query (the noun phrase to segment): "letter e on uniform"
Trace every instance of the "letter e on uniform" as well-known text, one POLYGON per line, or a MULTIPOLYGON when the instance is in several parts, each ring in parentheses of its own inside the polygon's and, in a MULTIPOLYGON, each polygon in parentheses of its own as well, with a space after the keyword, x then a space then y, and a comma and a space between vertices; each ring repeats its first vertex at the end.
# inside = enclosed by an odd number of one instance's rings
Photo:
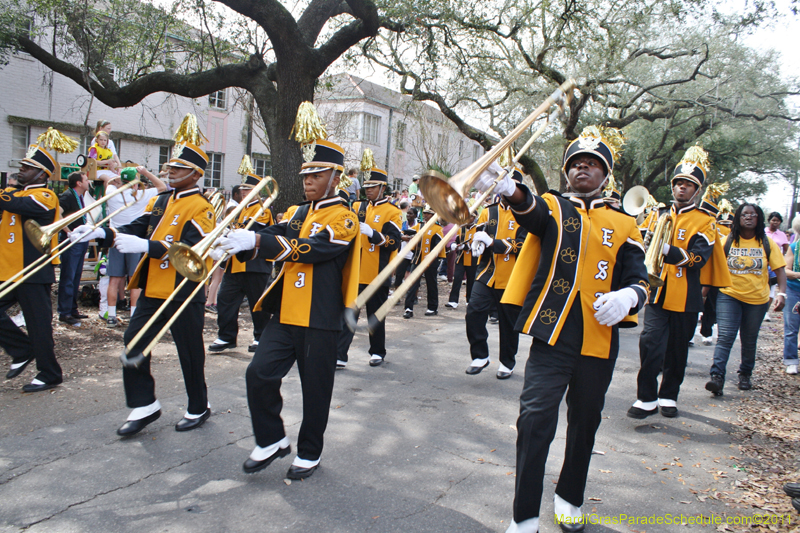
POLYGON ((686 239, 685 238, 686 229, 679 229, 677 235, 677 239, 682 241, 686 239))
POLYGON ((312 237, 314 236, 322 229, 323 225, 315 222, 313 222, 310 231, 309 236, 312 237))
POLYGON ((601 230, 603 235, 602 238, 602 245, 609 247, 613 247, 613 243, 611 243, 609 239, 610 239, 614 232, 614 230, 612 229, 602 228, 601 230))

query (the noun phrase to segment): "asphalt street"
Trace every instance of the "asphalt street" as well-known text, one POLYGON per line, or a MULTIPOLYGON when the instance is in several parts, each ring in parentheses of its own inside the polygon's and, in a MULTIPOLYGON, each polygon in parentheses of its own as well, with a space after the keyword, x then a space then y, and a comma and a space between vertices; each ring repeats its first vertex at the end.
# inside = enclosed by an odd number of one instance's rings
MULTIPOLYGON (((437 317, 400 318, 400 306, 387 321, 388 356, 383 367, 368 367, 367 334, 360 330, 352 344, 348 369, 337 372, 332 408, 320 469, 308 480, 291 482, 284 478, 293 456, 278 460, 261 473, 245 476, 240 467, 254 446, 245 393, 244 371, 249 360, 247 331, 240 332, 240 347, 223 355, 208 356, 208 386, 213 415, 200 430, 177 434, 174 428, 187 406, 173 345, 158 346, 153 367, 164 415, 134 438, 121 439, 114 433, 127 416, 119 370, 73 378, 51 393, 21 394, 17 386, 0 390, 0 531, 59 532, 112 531, 215 532, 219 531, 434 532, 503 532, 512 517, 516 433, 515 424, 530 338, 522 336, 516 372, 508 381, 496 380, 497 327, 489 325, 493 364, 477 377, 464 375, 469 362, 462 305, 456 310, 442 309, 437 317)), ((608 522, 588 526, 587 531, 710 531, 710 526, 610 524, 610 517, 736 513, 708 495, 730 490, 737 474, 729 430, 736 424, 735 404, 743 393, 732 388, 718 401, 703 390, 714 347, 694 346, 679 402, 680 416, 669 420, 658 415, 641 422, 625 416, 635 397, 639 328, 622 332, 620 354, 591 463, 584 510, 608 522)), ((560 531, 552 520, 552 497, 563 457, 566 407, 562 401, 561 420, 546 469, 541 531, 560 531)), ((284 418, 293 449, 302 414, 299 378, 294 368, 283 382, 284 418)), ((113 366, 121 347, 110 345, 106 357, 113 366)), ((734 350, 729 371, 735 374, 738 348, 734 350)))

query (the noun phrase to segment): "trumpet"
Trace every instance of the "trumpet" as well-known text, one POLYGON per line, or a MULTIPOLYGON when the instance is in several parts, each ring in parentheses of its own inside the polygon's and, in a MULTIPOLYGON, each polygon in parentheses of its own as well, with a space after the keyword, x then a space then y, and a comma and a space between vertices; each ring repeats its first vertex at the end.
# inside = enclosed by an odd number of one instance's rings
POLYGON ((221 223, 195 246, 190 247, 182 243, 173 243, 168 252, 169 259, 175 268, 184 278, 139 331, 131 341, 124 349, 120 358, 124 367, 138 368, 155 345, 204 284, 218 266, 228 259, 226 254, 209 269, 205 261, 211 251, 216 240, 239 215, 250 202, 259 195, 261 191, 267 184, 272 183, 272 191, 268 198, 263 201, 258 214, 249 221, 245 228, 249 230, 257 217, 264 213, 278 196, 279 188, 277 183, 272 177, 266 176, 221 223), (188 281, 199 282, 195 289, 145 350, 132 357, 128 357, 132 347, 138 343, 166 309, 169 304, 188 281))
MULTIPOLYGON (((386 317, 391 309, 410 289, 413 284, 420 278, 431 263, 437 258, 439 253, 446 245, 460 230, 460 224, 455 224, 444 237, 415 268, 412 272, 394 292, 390 298, 378 309, 374 315, 368 318, 368 327, 371 332, 375 331, 378 326, 386 317)), ((550 124, 556 120, 566 102, 560 102, 557 110, 550 114, 547 120, 528 140, 513 159, 509 167, 504 169, 489 188, 475 200, 472 206, 467 206, 467 213, 468 221, 472 219, 473 214, 484 201, 494 190, 499 183, 514 166, 533 143, 545 130, 550 124)))
MULTIPOLYGON (((73 246, 81 241, 76 241, 72 242, 65 240, 52 249, 50 254, 43 255, 14 276, 13 278, 0 284, 0 299, 16 288, 16 286, 22 283, 44 267, 48 263, 52 261, 64 253, 73 246)), ((134 204, 124 205, 102 219, 98 222, 94 223, 92 229, 98 228, 115 216, 129 207, 134 204)))
POLYGON ((24 229, 28 238, 39 251, 44 254, 49 254, 51 250, 52 238, 55 235, 66 227, 86 214, 102 203, 106 202, 111 198, 140 183, 140 179, 136 178, 130 182, 70 215, 67 217, 56 221, 46 226, 41 226, 35 221, 29 218, 24 225, 24 229))
POLYGON ((527 117, 510 133, 483 156, 448 180, 444 180, 441 176, 427 174, 420 177, 420 188, 425 198, 435 211, 447 222, 462 225, 468 223, 471 217, 465 198, 482 173, 533 124, 538 117, 546 112, 552 105, 562 102, 576 87, 576 82, 572 80, 567 80, 555 91, 532 113, 527 117))

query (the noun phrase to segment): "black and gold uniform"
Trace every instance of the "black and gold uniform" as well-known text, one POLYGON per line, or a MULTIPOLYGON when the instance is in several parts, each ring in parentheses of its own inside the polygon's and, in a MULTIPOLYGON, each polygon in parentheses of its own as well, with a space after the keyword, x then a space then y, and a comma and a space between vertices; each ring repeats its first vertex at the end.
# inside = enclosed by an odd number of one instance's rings
MULTIPOLYGON (((163 193, 150 200, 141 216, 129 224, 115 229, 105 229, 106 235, 100 246, 113 246, 117 232, 148 239, 149 250, 143 255, 129 284, 130 289, 143 288, 136 310, 122 340, 129 349, 129 358, 145 348, 196 287, 196 282, 187 282, 170 303, 168 308, 134 347, 128 345, 145 324, 184 279, 170 263, 167 254, 170 244, 180 242, 190 246, 198 243, 216 224, 213 207, 196 186, 180 192, 174 190, 163 193)), ((201 415, 207 410, 208 402, 204 371, 205 352, 202 334, 204 321, 204 294, 199 290, 192 301, 174 322, 170 330, 175 341, 189 401, 187 413, 191 415, 201 415)), ((147 357, 138 368, 123 367, 123 379, 128 407, 135 409, 152 405, 156 402, 155 382, 150 370, 150 358, 147 357)))
MULTIPOLYGON (((517 321, 519 310, 518 306, 501 304, 501 299, 517 259, 517 255, 523 245, 527 232, 515 219, 508 205, 504 200, 484 208, 476 224, 491 240, 478 260, 476 281, 471 296, 465 319, 467 336, 470 346, 470 354, 473 362, 465 373, 472 375, 478 374, 489 364, 490 356, 488 341, 487 321, 492 310, 497 309, 499 322, 499 357, 500 365, 497 377, 501 379, 509 378, 514 368, 519 336, 514 328, 517 321)), ((521 184, 522 176, 520 169, 515 169, 512 178, 521 184)))
MULTIPOLYGON (((657 413, 660 406, 662 415, 670 417, 677 416, 677 398, 684 378, 689 346, 697 324, 698 313, 702 311, 704 305, 701 283, 701 271, 712 256, 718 237, 714 218, 691 203, 687 206, 664 208, 661 214, 669 216, 673 222, 672 233, 667 241, 669 248, 664 257, 665 266, 659 276, 665 281, 663 286, 652 290, 650 300, 645 312, 644 326, 639 342, 641 367, 637 379, 637 400, 629 410, 628 417, 641 418, 657 413), (658 384, 658 373, 662 374, 660 388, 658 384)), ((689 160, 688 155, 700 148, 693 147, 676 167, 672 182, 681 179, 696 184, 698 192, 704 183, 706 172, 705 163, 689 160)), ((718 285, 713 280, 708 285, 718 285)))
MULTIPOLYGON (((269 320, 269 313, 263 310, 256 311, 252 308, 264 292, 272 267, 271 263, 262 258, 256 258, 242 263, 235 256, 228 260, 226 268, 217 297, 217 305, 218 339, 209 347, 209 351, 216 351, 215 346, 235 347, 237 342, 239 309, 246 296, 252 314, 254 340, 250 348, 251 352, 255 350, 267 321, 269 320)), ((240 213, 236 222, 236 228, 244 228, 250 220, 258 214, 261 204, 258 199, 254 199, 240 213)), ((252 227, 255 232, 273 224, 272 212, 268 209, 256 219, 252 227)), ((248 173, 245 177, 242 189, 245 196, 262 179, 256 175, 248 173)))
MULTIPOLYGON (((402 211, 390 203, 388 196, 375 201, 355 202, 352 207, 360 222, 369 226, 370 230, 362 227, 362 233, 360 237, 361 253, 359 292, 364 290, 396 255, 401 243, 402 211), (371 235, 366 235, 371 230, 371 235)), ((370 346, 368 352, 370 356, 379 356, 381 359, 371 358, 371 366, 377 366, 386 355, 385 336, 385 324, 381 321, 369 334, 370 346)), ((387 279, 365 305, 368 316, 372 316, 387 300, 391 278, 387 279)), ((337 361, 348 362, 348 351, 354 336, 354 332, 345 326, 339 341, 337 361)), ((370 178, 362 184, 364 189, 386 186, 387 178, 385 171, 373 167, 370 172, 370 178)))
MULTIPOLYGON (((24 391, 54 387, 62 382, 62 371, 55 357, 52 329, 52 304, 50 295, 51 285, 55 282, 53 265, 48 262, 41 269, 0 299, 0 345, 12 359, 11 371, 5 376, 9 379, 20 374, 31 360, 35 358, 38 372, 33 384, 23 386, 24 391), (26 323, 27 336, 5 313, 14 303, 19 303, 26 323)), ((7 188, 0 193, 0 210, 2 217, 0 224, 0 281, 7 281, 15 278, 18 272, 43 256, 28 238, 24 229, 25 221, 32 220, 43 226, 51 223, 58 218, 59 201, 57 196, 46 187, 46 180, 54 171, 55 163, 52 157, 43 147, 32 145, 22 163, 29 172, 42 173, 40 178, 27 186, 16 188, 7 188)), ((57 242, 57 236, 54 236, 53 247, 57 242)))
MULTIPOLYGON (((447 255, 443 247, 436 258, 427 268, 422 276, 419 277, 411 287, 405 298, 405 307, 404 318, 412 318, 414 303, 424 275, 427 292, 427 306, 426 315, 430 316, 438 314, 438 288, 437 273, 440 260, 447 255)), ((427 230, 422 240, 414 251, 414 255, 411 263, 415 269, 443 239, 442 226, 436 225, 427 230)), ((433 216, 434 211, 427 205, 422 213, 433 216)), ((419 232, 422 227, 421 222, 408 229, 419 232)))
POLYGON ((478 259, 473 257, 470 250, 471 241, 476 231, 476 225, 472 223, 461 228, 455 242, 456 259, 453 282, 447 306, 455 308, 458 304, 462 282, 466 279, 466 302, 469 303, 476 275, 478 259))
MULTIPOLYGON (((604 301, 628 302, 617 306, 632 316, 646 304, 648 288, 641 235, 634 219, 606 202, 600 195, 602 184, 597 189, 568 198, 552 191, 536 198, 524 185, 518 185, 516 193, 524 192, 524 200, 511 206, 515 220, 529 232, 503 296, 502 303, 522 306, 515 329, 533 337, 525 372, 518 422, 514 524, 537 523, 539 519, 546 459, 557 428, 559 406, 566 391, 568 429, 565 455, 555 492, 556 520, 567 506, 574 517, 580 514, 595 435, 601 421, 605 394, 610 383, 619 348, 618 329, 625 321, 603 326, 595 316, 595 306, 604 301)), ((574 170, 570 162, 577 159, 580 173, 590 159, 602 166, 606 181, 612 170, 617 146, 607 137, 609 130, 590 126, 567 148, 562 171, 569 177, 574 170)))
POLYGON ((281 382, 296 361, 301 382, 303 399, 303 418, 299 431, 296 458, 288 476, 295 479, 309 476, 318 465, 323 446, 323 437, 327 425, 335 372, 338 340, 341 333, 343 308, 357 297, 360 246, 352 246, 359 235, 359 223, 356 216, 333 190, 335 176, 343 171, 344 153, 340 146, 320 139, 313 146, 315 160, 304 163, 300 175, 329 173, 327 194, 318 200, 299 204, 288 209, 282 222, 256 232, 255 251, 240 253, 241 258, 258 258, 282 263, 281 269, 256 306, 256 310, 264 308, 272 314, 246 373, 247 395, 257 447, 243 467, 249 474, 267 466, 274 458, 288 455, 290 448, 280 414, 282 409, 281 382))

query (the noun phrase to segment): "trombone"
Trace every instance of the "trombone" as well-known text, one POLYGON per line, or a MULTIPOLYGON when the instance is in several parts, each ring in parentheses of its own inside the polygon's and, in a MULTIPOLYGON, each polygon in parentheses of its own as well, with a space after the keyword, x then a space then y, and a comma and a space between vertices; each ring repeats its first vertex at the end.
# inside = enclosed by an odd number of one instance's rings
MULTIPOLYGON (((410 289, 412 285, 422 276, 432 262, 438 257, 439 253, 458 232, 462 224, 456 223, 444 237, 415 268, 412 272, 377 311, 374 315, 368 318, 368 327, 370 332, 374 332, 381 322, 383 322, 391 309, 410 289)), ((474 212, 493 191, 500 182, 509 172, 538 137, 544 132, 548 125, 556 120, 565 104, 560 98, 558 102, 559 108, 552 113, 541 127, 532 135, 514 158, 508 167, 504 169, 489 188, 477 198, 471 207, 467 206, 466 216, 471 220, 474 212)), ((477 179, 467 180, 474 184, 477 179)), ((485 165, 488 168, 491 161, 485 165)), ((533 121, 526 120, 529 124, 533 121)), ((495 151, 491 150, 487 155, 495 151)), ((496 157, 500 157, 498 152, 496 157)), ((467 193, 470 188, 466 188, 467 193)), ((538 109, 535 113, 539 114, 538 109)))
MULTIPOLYGON (((44 267, 47 263, 52 261, 64 253, 73 246, 79 243, 80 241, 69 242, 68 240, 64 240, 51 250, 51 254, 47 254, 43 255, 18 273, 11 279, 0 284, 0 299, 16 288, 16 286, 22 283, 44 267)), ((97 229, 112 218, 132 205, 124 205, 94 224, 92 230, 97 229)))
POLYGON ((155 345, 193 298, 218 266, 228 258, 227 253, 208 270, 206 260, 215 242, 253 199, 257 197, 265 186, 272 182, 272 192, 262 203, 258 214, 249 221, 245 229, 249 229, 257 217, 264 213, 278 196, 279 188, 277 182, 270 176, 264 178, 220 224, 198 243, 191 247, 180 242, 172 244, 168 252, 169 261, 184 278, 139 331, 124 349, 120 359, 124 367, 138 368, 155 345), (188 281, 199 282, 195 289, 146 348, 141 352, 130 358, 128 356, 132 347, 138 343, 166 309, 176 295, 188 281))

